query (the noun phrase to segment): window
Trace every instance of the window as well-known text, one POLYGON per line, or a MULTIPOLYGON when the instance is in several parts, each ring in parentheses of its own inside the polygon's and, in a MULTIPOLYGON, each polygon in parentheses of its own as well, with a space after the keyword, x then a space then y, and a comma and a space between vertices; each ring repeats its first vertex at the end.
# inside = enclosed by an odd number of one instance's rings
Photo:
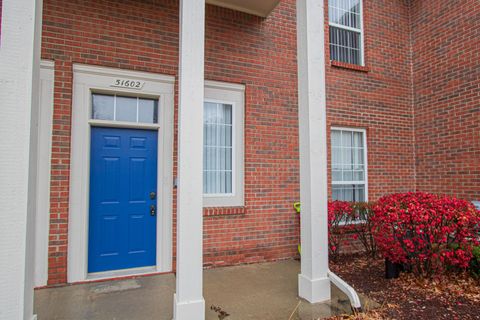
POLYGON ((204 194, 222 194, 227 195, 233 193, 233 181, 232 177, 233 169, 233 131, 232 104, 205 102, 204 107, 204 153, 203 186, 204 194))
POLYGON ((154 124, 158 123, 158 100, 152 99, 125 96, 101 94, 92 94, 92 118, 98 120, 118 121, 140 123, 147 123, 154 124))
POLYGON ((208 81, 206 82, 204 109, 203 180, 204 206, 208 207, 231 206, 243 206, 243 149, 244 86, 208 81))
POLYGON ((363 30, 362 7, 362 0, 329 0, 329 27, 330 49, 330 59, 351 64, 364 65, 363 50, 363 30))
POLYGON ((359 129, 332 128, 331 133, 331 142, 332 154, 331 158, 332 176, 332 199, 336 200, 362 202, 368 201, 367 179, 366 134, 365 130, 359 129))

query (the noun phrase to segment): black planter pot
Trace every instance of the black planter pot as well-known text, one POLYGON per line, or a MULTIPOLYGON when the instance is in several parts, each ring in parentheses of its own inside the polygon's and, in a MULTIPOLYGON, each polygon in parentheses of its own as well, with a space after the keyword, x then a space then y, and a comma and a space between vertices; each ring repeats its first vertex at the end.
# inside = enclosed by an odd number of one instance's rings
POLYGON ((403 268, 402 264, 396 263, 394 263, 387 259, 385 259, 385 278, 388 279, 394 279, 398 278, 403 268))

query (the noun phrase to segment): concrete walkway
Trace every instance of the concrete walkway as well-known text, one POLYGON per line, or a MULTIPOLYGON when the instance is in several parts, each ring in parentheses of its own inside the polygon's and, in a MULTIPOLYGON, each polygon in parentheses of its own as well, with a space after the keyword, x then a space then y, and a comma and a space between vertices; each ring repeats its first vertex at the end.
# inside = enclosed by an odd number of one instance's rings
MULTIPOLYGON (((274 320, 281 319, 310 320, 322 318, 337 314, 350 313, 350 306, 347 297, 335 287, 332 288, 332 302, 313 305, 297 297, 297 281, 300 265, 298 261, 282 261, 284 262, 269 263, 204 270, 204 296, 206 300, 206 320, 219 320, 218 315, 209 308, 213 305, 218 306, 230 314, 225 320, 245 320, 249 319, 274 320)), ((172 320, 173 296, 175 289, 175 278, 173 274, 168 274, 96 283, 91 283, 36 290, 35 295, 35 312, 40 320, 71 319, 154 320, 172 320)))

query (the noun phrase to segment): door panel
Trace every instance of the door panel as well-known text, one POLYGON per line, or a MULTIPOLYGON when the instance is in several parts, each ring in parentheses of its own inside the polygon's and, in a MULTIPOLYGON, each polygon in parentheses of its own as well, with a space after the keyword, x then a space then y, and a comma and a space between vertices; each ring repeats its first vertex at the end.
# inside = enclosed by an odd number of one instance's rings
POLYGON ((156 200, 149 197, 151 192, 157 193, 157 132, 146 130, 107 128, 101 128, 93 127, 91 133, 90 193, 89 234, 89 251, 88 272, 98 272, 148 266, 154 266, 156 262, 156 214, 152 216, 149 207, 157 205, 156 200))

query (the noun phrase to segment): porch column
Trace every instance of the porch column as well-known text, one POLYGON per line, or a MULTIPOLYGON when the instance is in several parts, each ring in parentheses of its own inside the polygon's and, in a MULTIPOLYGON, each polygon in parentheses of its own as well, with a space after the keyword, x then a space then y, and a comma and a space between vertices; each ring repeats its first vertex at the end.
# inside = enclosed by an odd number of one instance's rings
POLYGON ((178 149, 178 181, 177 204, 177 231, 176 292, 174 300, 174 320, 180 320, 194 319, 203 320, 205 315, 205 303, 203 297, 203 203, 203 130, 204 76, 205 0, 180 0, 180 51, 179 74, 178 149))
POLYGON ((2 115, 0 119, 0 275, 0 319, 34 319, 33 313, 34 235, 35 186, 36 174, 36 149, 38 97, 40 57, 40 43, 42 0, 3 0, 0 46, 0 102, 2 115))
POLYGON ((328 240, 327 203, 328 199, 327 178, 327 144, 326 109, 325 65, 324 24, 324 0, 297 0, 297 25, 298 75, 300 158, 300 189, 301 211, 301 273, 299 277, 299 296, 313 303, 330 300, 330 281, 328 277, 328 240))

